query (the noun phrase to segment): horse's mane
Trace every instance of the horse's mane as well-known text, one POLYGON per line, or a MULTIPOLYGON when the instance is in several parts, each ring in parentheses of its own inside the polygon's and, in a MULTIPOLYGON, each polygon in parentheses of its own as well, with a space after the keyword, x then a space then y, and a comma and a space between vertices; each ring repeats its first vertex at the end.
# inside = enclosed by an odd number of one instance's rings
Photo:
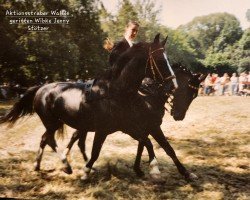
POLYGON ((174 63, 172 66, 173 69, 175 73, 182 72, 187 73, 185 74, 191 75, 192 73, 186 66, 181 64, 182 63, 174 63))
POLYGON ((131 59, 135 54, 137 55, 141 55, 145 50, 145 49, 148 45, 148 43, 142 42, 135 44, 130 48, 126 51, 122 53, 116 61, 111 68, 107 69, 103 72, 97 75, 97 79, 107 80, 111 80, 116 78, 120 75, 122 70, 125 66, 131 59))

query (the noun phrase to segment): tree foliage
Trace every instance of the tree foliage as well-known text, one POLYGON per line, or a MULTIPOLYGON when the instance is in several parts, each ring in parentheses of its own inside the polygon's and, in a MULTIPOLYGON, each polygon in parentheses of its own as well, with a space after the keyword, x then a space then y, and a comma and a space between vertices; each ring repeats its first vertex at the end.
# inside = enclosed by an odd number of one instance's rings
POLYGON ((237 70, 239 66, 239 61, 241 58, 238 52, 236 57, 237 48, 239 52, 239 47, 238 43, 244 35, 243 31, 237 18, 231 14, 225 13, 216 13, 205 16, 197 17, 189 23, 178 28, 182 31, 187 35, 189 45, 193 48, 196 53, 198 60, 206 67, 211 70, 215 70, 220 73, 227 71, 232 72, 237 70))
MULTIPOLYGON (((180 63, 195 71, 201 71, 204 67, 211 71, 217 71, 218 73, 250 70, 250 29, 242 30, 238 19, 233 15, 226 13, 216 13, 205 16, 197 17, 190 22, 174 30, 160 24, 158 20, 160 9, 156 7, 155 1, 151 0, 128 0, 120 1, 118 8, 117 13, 109 13, 101 2, 101 0, 66 0, 58 1, 54 0, 20 1, 15 0, 11 1, 6 0, 2 0, 0 6, 0 82, 9 81, 13 81, 25 85, 29 85, 44 81, 43 79, 46 75, 52 80, 65 80, 66 78, 73 79, 78 74, 82 79, 93 77, 98 73, 109 67, 107 60, 108 54, 102 47, 103 41, 107 37, 114 41, 120 40, 123 36, 125 27, 129 20, 134 20, 139 22, 140 26, 138 37, 138 41, 151 41, 157 33, 161 33, 164 37, 168 35, 168 40, 166 46, 166 50, 169 57, 170 63, 180 63), (53 25, 50 32, 28 32, 26 24, 13 25, 9 24, 9 19, 4 15, 7 9, 23 11, 35 11, 66 10, 72 15, 69 25, 53 25)), ((249 22, 249 8, 245 15, 249 22)))
POLYGON ((98 71, 102 71, 106 67, 106 62, 107 56, 102 47, 102 42, 105 37, 105 35, 101 28, 98 11, 96 12, 95 0, 87 0, 55 1, 44 0, 40 1, 5 1, 0 5, 1 15, 0 27, 1 25, 0 40, 1 45, 0 54, 0 68, 2 72, 0 76, 0 81, 12 81, 20 83, 24 85, 28 85, 40 82, 46 75, 52 80, 62 80, 75 78, 77 74, 84 78, 92 76, 98 71), (9 18, 4 17, 6 10, 31 11, 36 11, 67 10, 72 16, 69 25, 50 25, 51 32, 27 32, 27 25, 20 24, 17 26, 9 24, 9 18))

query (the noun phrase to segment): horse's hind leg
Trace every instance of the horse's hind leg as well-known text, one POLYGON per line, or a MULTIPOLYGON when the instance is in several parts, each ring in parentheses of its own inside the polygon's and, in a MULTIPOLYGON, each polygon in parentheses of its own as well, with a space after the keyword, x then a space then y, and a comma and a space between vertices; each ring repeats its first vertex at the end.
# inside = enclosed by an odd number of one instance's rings
POLYGON ((65 173, 69 174, 73 174, 71 173, 73 172, 68 160, 70 159, 68 159, 69 157, 70 151, 73 145, 76 141, 78 138, 79 140, 79 131, 76 130, 73 134, 68 145, 67 144, 67 148, 63 151, 61 158, 62 162, 64 166, 62 169, 65 173))
MULTIPOLYGON (((55 134, 56 130, 58 130, 64 124, 60 123, 62 122, 56 121, 49 124, 53 124, 53 126, 47 124, 45 125, 46 129, 46 131, 42 136, 42 137, 39 148, 35 165, 35 169, 36 171, 40 170, 40 167, 42 158, 44 151, 45 146, 48 145, 52 148, 53 151, 57 153, 57 145, 55 139, 55 134)), ((43 120, 42 120, 44 124, 45 124, 43 120)))
POLYGON ((37 155, 35 166, 35 170, 38 171, 40 170, 40 167, 42 158, 44 151, 45 146, 48 144, 51 146, 54 151, 56 151, 56 144, 54 138, 55 131, 46 130, 46 131, 42 136, 42 137, 39 148, 37 155), (53 138, 51 141, 51 137, 53 138), (53 141, 54 139, 54 143, 53 141))
POLYGON ((91 156, 90 160, 89 161, 86 165, 84 169, 84 173, 86 173, 80 178, 83 180, 89 179, 88 178, 88 176, 91 170, 94 163, 98 158, 103 144, 108 134, 106 133, 96 132, 95 135, 92 149, 91 156))
POLYGON ((72 169, 69 163, 68 159, 70 152, 71 149, 74 143, 79 139, 78 143, 79 149, 80 147, 81 152, 83 155, 84 160, 87 161, 88 158, 87 157, 85 151, 85 143, 87 132, 88 131, 78 131, 78 130, 74 132, 67 147, 64 151, 62 155, 62 161, 64 165, 63 171, 68 174, 70 174, 72 173, 72 169))
POLYGON ((87 132, 81 132, 80 136, 79 137, 78 146, 80 149, 83 156, 83 158, 87 163, 88 159, 88 158, 85 151, 85 145, 86 147, 85 143, 87 134, 87 132))

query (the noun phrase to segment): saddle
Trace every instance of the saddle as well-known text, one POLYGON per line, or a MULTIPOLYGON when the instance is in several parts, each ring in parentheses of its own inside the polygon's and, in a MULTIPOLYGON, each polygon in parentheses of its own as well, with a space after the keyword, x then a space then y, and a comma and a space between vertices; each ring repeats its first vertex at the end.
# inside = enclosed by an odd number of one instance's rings
POLYGON ((92 91, 92 88, 96 80, 97 79, 92 79, 90 80, 85 81, 87 82, 80 83, 76 83, 76 84, 78 87, 79 88, 84 91, 86 99, 86 102, 89 102, 94 100, 95 98, 95 96, 92 91))

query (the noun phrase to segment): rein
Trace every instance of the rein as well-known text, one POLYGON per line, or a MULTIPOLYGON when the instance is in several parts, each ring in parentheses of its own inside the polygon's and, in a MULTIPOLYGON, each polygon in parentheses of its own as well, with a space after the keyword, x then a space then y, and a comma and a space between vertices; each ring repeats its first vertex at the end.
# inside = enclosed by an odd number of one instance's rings
POLYGON ((153 51, 151 51, 151 46, 149 49, 149 57, 148 57, 146 69, 147 69, 148 65, 148 63, 150 64, 150 68, 152 72, 154 80, 156 81, 156 75, 155 68, 156 70, 160 76, 163 82, 164 80, 163 76, 158 67, 154 59, 153 54, 154 53, 161 50, 164 50, 164 48, 160 48, 153 51))

